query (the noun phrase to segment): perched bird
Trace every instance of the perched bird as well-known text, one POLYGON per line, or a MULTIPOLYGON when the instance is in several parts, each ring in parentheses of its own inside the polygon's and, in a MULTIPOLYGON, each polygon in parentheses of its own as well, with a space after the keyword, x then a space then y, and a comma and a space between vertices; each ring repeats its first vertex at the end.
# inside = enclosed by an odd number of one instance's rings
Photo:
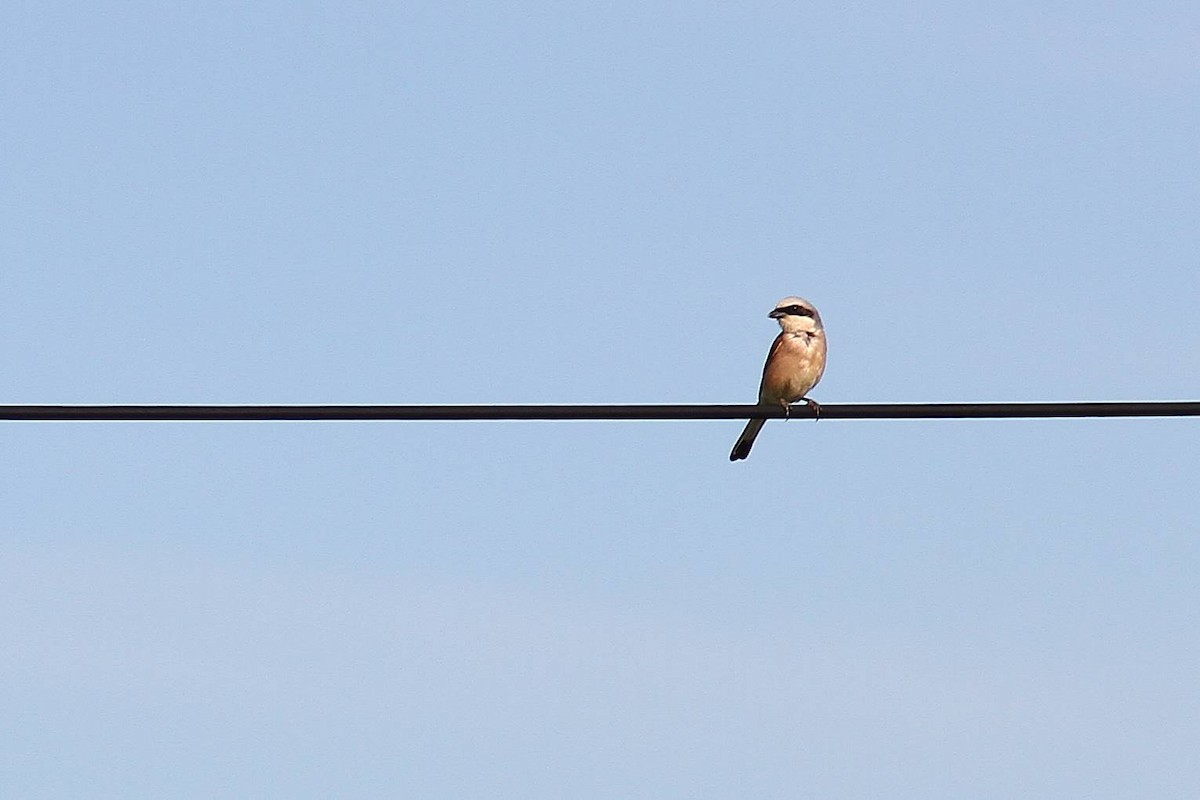
MULTIPOLYGON (((759 391, 759 404, 780 404, 787 413, 791 403, 803 400, 819 415, 820 405, 805 396, 821 379, 826 363, 826 337, 819 313, 812 304, 800 297, 790 296, 781 300, 769 314, 770 318, 777 319, 782 330, 775 340, 765 363, 759 391)), ((747 457, 759 432, 767 420, 761 419, 750 419, 731 451, 730 460, 736 461, 747 457)))

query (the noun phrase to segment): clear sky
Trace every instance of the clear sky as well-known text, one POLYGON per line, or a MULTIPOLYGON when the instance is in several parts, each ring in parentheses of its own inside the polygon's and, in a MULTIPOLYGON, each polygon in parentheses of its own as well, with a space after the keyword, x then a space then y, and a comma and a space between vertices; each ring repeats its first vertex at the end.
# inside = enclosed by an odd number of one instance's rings
MULTIPOLYGON (((780 296, 802 294, 820 307, 830 336, 830 365, 814 396, 822 402, 1200 399, 1200 13, 1192 3, 1085 3, 3 3, 0 21, 0 403, 453 403, 752 402, 775 324, 765 316, 780 296)), ((25 798, 1196 797, 1200 789, 1200 423, 1196 420, 829 422, 769 422, 748 462, 728 462, 738 422, 0 424, 0 796, 25 798)))

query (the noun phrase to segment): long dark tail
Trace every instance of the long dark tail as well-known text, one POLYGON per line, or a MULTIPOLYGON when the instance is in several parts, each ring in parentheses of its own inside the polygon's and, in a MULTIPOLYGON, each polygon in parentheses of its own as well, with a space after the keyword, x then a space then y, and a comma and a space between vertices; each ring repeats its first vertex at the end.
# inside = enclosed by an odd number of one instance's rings
POLYGON ((731 461, 746 459, 759 432, 765 423, 765 419, 760 418, 749 420, 735 444, 729 457, 731 461))

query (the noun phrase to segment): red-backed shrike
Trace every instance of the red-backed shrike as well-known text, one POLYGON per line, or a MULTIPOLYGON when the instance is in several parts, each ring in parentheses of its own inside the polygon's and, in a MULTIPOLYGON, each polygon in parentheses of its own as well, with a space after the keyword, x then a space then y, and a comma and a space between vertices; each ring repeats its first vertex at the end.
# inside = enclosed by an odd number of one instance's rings
MULTIPOLYGON (((778 320, 782 331, 775 340, 765 363, 759 394, 759 404, 780 404, 787 413, 791 404, 802 399, 819 414, 819 404, 805 396, 821 379, 826 363, 826 337, 819 313, 812 304, 800 297, 790 296, 781 300, 768 316, 778 320)), ((746 459, 757 436, 766 419, 750 419, 734 446, 730 456, 731 461, 746 459)))

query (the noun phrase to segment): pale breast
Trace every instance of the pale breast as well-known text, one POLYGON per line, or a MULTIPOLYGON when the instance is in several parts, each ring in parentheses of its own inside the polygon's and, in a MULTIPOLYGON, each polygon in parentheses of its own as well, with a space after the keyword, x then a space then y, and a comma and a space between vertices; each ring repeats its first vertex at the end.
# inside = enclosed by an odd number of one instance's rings
POLYGON ((777 340, 765 367, 759 398, 761 403, 793 403, 805 396, 819 382, 825 367, 826 345, 822 335, 792 335, 782 334, 777 340))

